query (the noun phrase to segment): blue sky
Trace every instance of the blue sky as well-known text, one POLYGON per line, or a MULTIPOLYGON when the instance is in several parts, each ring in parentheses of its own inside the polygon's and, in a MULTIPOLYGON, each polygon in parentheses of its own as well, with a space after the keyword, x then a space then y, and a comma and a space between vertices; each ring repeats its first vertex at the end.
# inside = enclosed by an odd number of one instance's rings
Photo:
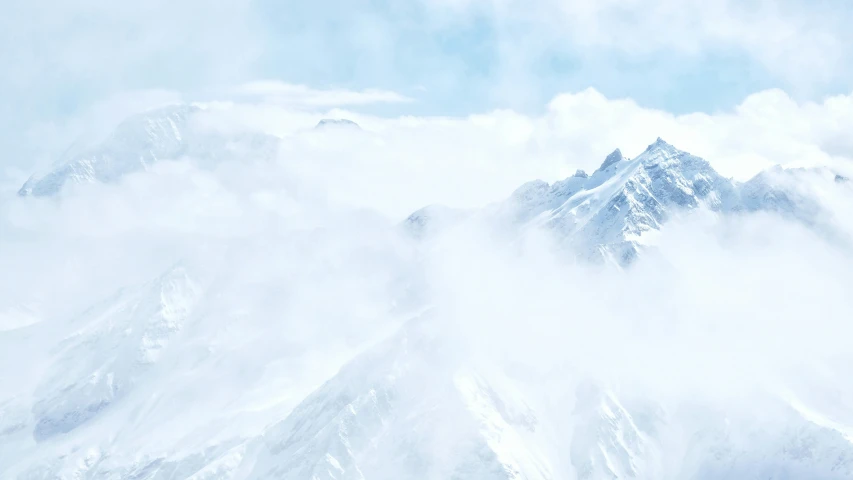
POLYGON ((850 34, 844 20, 853 20, 853 3, 848 0, 793 1, 667 0, 648 1, 532 0, 468 0, 396 1, 302 2, 265 0, 254 4, 259 28, 264 34, 256 65, 261 76, 308 84, 395 89, 422 100, 418 107, 433 113, 461 113, 506 107, 523 110, 539 109, 556 93, 593 87, 610 97, 629 97, 647 106, 679 113, 728 109, 751 93, 776 86, 802 98, 816 98, 829 93, 849 93, 850 34))
POLYGON ((547 31, 533 19, 510 24, 485 12, 465 12, 448 23, 437 23, 422 6, 391 8, 381 2, 354 2, 320 17, 314 7, 285 7, 279 2, 263 2, 266 48, 258 61, 263 76, 312 85, 331 85, 355 88, 374 87, 400 91, 422 100, 416 108, 431 113, 460 114, 497 108, 536 110, 561 91, 578 91, 591 86, 611 97, 630 97, 643 104, 675 112, 706 111, 730 107, 755 91, 790 83, 736 49, 710 48, 706 51, 685 53, 668 47, 639 53, 602 45, 576 46, 563 36, 547 31))
POLYGON ((253 0, 114 2, 103 0, 12 0, 0 22, 0 59, 5 73, 0 81, 0 148, 15 158, 32 155, 33 126, 62 124, 104 101, 132 92, 169 91, 190 99, 209 96, 219 89, 256 79, 271 79, 319 88, 388 89, 413 98, 415 102, 369 107, 380 113, 460 115, 506 107, 526 113, 540 111, 555 94, 593 87, 610 98, 630 98, 645 107, 676 113, 727 111, 753 92, 779 87, 798 100, 813 100, 853 90, 853 36, 848 26, 853 19, 853 0, 528 0, 326 0, 315 2, 287 0, 253 0))

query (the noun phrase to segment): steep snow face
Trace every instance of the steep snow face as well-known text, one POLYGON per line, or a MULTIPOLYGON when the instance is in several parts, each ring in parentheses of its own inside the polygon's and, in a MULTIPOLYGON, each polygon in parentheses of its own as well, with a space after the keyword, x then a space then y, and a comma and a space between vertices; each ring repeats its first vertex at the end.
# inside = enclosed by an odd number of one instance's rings
POLYGON ((778 401, 762 402, 762 414, 747 418, 741 414, 692 406, 684 409, 678 421, 684 421, 684 416, 688 414, 695 428, 686 431, 683 437, 684 456, 673 470, 672 478, 692 478, 705 480, 729 478, 757 479, 762 478, 796 479, 801 478, 842 479, 853 478, 853 444, 848 433, 836 426, 829 426, 814 417, 809 418, 791 405, 778 401))
POLYGON ((161 353, 180 330, 198 301, 199 288, 179 266, 140 290, 120 293, 100 308, 90 311, 74 321, 75 329, 59 346, 56 360, 34 394, 40 399, 33 407, 35 425, 33 436, 38 443, 59 434, 70 432, 108 408, 114 399, 129 394, 142 374, 159 359, 161 353))
POLYGON ((0 479, 141 479, 230 478, 242 464, 249 444, 264 428, 283 420, 300 401, 379 335, 388 323, 398 325, 391 308, 406 309, 405 298, 391 306, 387 298, 398 299, 396 276, 407 277, 399 270, 395 238, 360 237, 350 229, 291 233, 285 238, 244 240, 201 260, 188 260, 149 281, 121 288, 81 314, 62 318, 46 318, 34 324, 0 332, 0 351, 22 362, 0 362, 0 479), (385 293, 391 280, 395 291, 385 293))
POLYGON ((478 372, 462 368, 452 349, 447 349, 442 336, 423 317, 412 321, 400 332, 343 368, 337 375, 308 397, 282 422, 270 428, 255 448, 252 471, 246 478, 259 479, 287 478, 296 480, 397 478, 430 479, 436 478, 539 479, 552 478, 549 468, 535 444, 524 440, 536 431, 538 421, 517 392, 513 395, 499 395, 478 372))
POLYGON ((804 413, 778 397, 756 398, 758 411, 766 412, 766 417, 752 417, 739 410, 709 409, 700 400, 663 406, 645 398, 620 394, 591 380, 564 375, 545 383, 566 386, 569 396, 551 394, 529 378, 508 375, 499 365, 473 364, 433 320, 426 316, 412 321, 399 332, 343 367, 335 376, 310 395, 283 420, 241 447, 240 463, 227 478, 317 480, 408 478, 413 479, 586 479, 590 480, 652 478, 670 479, 779 478, 853 478, 853 444, 844 429, 804 413))
POLYGON ((278 144, 276 137, 260 134, 226 135, 205 130, 193 121, 202 108, 189 105, 176 105, 132 116, 121 123, 103 143, 85 151, 60 160, 55 168, 44 175, 31 177, 19 190, 19 195, 48 196, 56 194, 69 184, 116 181, 125 175, 150 168, 154 163, 164 160, 177 160, 184 157, 190 157, 208 163, 247 156, 270 157, 275 154, 278 144))
POLYGON ((576 403, 572 414, 576 422, 571 438, 570 458, 578 479, 621 478, 652 478, 661 477, 660 440, 656 436, 663 423, 660 412, 653 410, 648 412, 640 410, 637 420, 621 402, 614 393, 603 389, 591 382, 582 382, 576 389, 576 403))
POLYGON ((20 331, 32 349, 41 349, 40 341, 54 344, 49 362, 44 365, 28 365, 24 371, 30 371, 37 383, 32 391, 32 406, 29 414, 20 410, 28 399, 25 393, 8 399, 7 405, 0 405, 0 417, 15 419, 17 427, 0 436, 0 450, 5 450, 10 456, 0 455, 4 468, 22 460, 17 453, 48 451, 52 448, 39 445, 55 445, 57 437, 75 436, 88 425, 113 413, 114 406, 124 398, 133 397, 144 378, 157 364, 161 356, 188 321, 200 299, 201 289, 183 267, 177 266, 145 285, 124 289, 70 321, 58 324, 33 326, 31 331, 20 331))
POLYGON ((587 381, 564 377, 556 381, 577 393, 569 398, 553 397, 549 408, 547 398, 520 378, 510 376, 494 365, 472 364, 434 319, 427 316, 410 321, 395 335, 345 366, 337 375, 305 399, 285 420, 267 430, 263 438, 252 443, 245 458, 245 479, 374 479, 397 478, 420 479, 554 479, 659 478, 662 471, 659 431, 665 426, 658 410, 646 406, 629 411, 612 392, 587 381))

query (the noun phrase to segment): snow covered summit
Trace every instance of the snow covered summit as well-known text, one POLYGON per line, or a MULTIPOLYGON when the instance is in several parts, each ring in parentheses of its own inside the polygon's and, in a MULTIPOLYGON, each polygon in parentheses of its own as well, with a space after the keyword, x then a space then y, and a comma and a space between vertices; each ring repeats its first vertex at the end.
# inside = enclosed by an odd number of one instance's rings
MULTIPOLYGON (((542 228, 555 234, 557 240, 584 259, 592 261, 611 261, 621 265, 629 265, 649 242, 649 238, 677 213, 702 207, 721 213, 768 211, 806 222, 814 218, 820 208, 808 193, 798 193, 798 183, 785 178, 800 175, 796 172, 763 172, 748 182, 740 183, 721 175, 704 159, 679 149, 658 137, 638 157, 627 159, 618 148, 607 156, 598 169, 589 175, 581 169, 571 177, 549 184, 541 180, 526 182, 503 201, 489 206, 475 214, 521 233, 533 227, 542 228)), ((418 231, 436 231, 435 226, 424 225, 429 219, 418 214, 418 231)))

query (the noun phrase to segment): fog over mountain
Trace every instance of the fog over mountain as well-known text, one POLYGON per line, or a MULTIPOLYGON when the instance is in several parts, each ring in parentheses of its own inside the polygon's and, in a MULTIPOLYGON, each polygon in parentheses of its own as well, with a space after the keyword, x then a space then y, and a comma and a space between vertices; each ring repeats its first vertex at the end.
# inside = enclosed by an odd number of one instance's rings
POLYGON ((560 160, 570 172, 562 178, 522 178, 500 194, 504 181, 537 165, 492 175, 465 162, 469 144, 489 144, 489 137, 445 138, 451 159, 428 149, 442 137, 440 123, 388 124, 369 117, 334 121, 299 113, 287 133, 255 128, 255 106, 202 104, 165 107, 132 115, 96 143, 70 151, 2 196, 0 214, 0 352, 0 477, 14 479, 568 479, 680 479, 853 478, 853 383, 849 380, 853 271, 853 188, 844 164, 772 167, 741 179, 718 172, 715 162, 679 149, 679 138, 651 138, 645 150, 616 150, 596 158, 560 160))

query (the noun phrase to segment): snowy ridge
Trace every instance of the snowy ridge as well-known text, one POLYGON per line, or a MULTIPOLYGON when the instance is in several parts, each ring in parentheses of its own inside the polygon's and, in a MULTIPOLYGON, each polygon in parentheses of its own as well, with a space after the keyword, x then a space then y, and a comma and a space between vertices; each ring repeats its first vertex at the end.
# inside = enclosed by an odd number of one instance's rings
POLYGON ((182 268, 177 267, 142 289, 122 294, 110 302, 105 311, 93 311, 77 321, 84 324, 60 344, 59 357, 47 377, 37 389, 36 394, 43 399, 34 405, 35 427, 33 435, 36 441, 42 441, 58 434, 68 432, 80 426, 106 408, 118 397, 125 395, 133 388, 138 377, 151 365, 157 362, 161 352, 182 326, 198 299, 198 289, 182 268), (136 351, 136 357, 117 356, 103 362, 105 351, 136 351), (123 330, 123 336, 114 334, 123 330))

